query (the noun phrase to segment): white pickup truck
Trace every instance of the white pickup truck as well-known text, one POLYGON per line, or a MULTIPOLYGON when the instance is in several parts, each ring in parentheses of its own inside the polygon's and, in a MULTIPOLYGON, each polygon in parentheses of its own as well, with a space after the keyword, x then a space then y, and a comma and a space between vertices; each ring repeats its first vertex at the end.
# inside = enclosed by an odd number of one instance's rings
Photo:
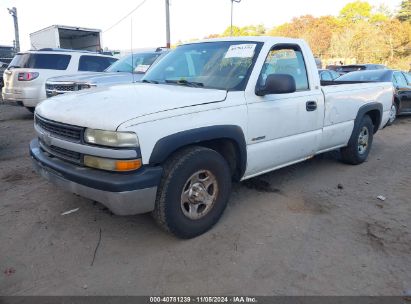
POLYGON ((47 179, 69 191, 102 203, 115 214, 126 215, 150 212, 163 228, 181 238, 195 237, 210 229, 220 218, 229 200, 232 180, 242 181, 291 164, 303 161, 317 154, 340 148, 343 162, 360 165, 366 159, 370 151, 374 134, 387 123, 393 96, 391 83, 321 84, 314 58, 307 44, 302 40, 271 37, 240 37, 210 40, 182 45, 163 59, 145 75, 142 83, 112 86, 67 94, 44 101, 35 110, 35 128, 39 137, 31 141, 30 151, 36 170, 47 179))

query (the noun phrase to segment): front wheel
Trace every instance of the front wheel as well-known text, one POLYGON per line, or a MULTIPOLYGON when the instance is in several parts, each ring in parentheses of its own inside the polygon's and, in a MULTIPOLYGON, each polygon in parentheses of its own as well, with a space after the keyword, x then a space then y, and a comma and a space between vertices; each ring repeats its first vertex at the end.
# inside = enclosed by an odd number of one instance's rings
POLYGON ((182 150, 174 154, 164 165, 164 173, 158 189, 155 207, 153 212, 153 216, 159 225, 179 238, 193 238, 207 231, 218 221, 226 207, 231 191, 231 176, 229 167, 225 159, 217 151, 202 147, 191 147, 182 150))
POLYGON ((350 164, 356 165, 364 162, 367 158, 371 148, 373 139, 374 130, 374 126, 372 121, 370 117, 366 114, 361 120, 359 124, 355 126, 351 137, 347 146, 341 149, 341 155, 343 162, 350 164))

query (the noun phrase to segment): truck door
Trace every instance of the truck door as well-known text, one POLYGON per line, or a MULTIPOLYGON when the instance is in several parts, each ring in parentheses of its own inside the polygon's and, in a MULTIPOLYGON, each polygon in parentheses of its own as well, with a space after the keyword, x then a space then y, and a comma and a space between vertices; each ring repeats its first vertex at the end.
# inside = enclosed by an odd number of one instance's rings
POLYGON ((248 132, 247 137, 248 160, 246 176, 252 176, 259 173, 281 167, 314 155, 318 149, 321 137, 324 117, 324 98, 318 84, 310 84, 307 71, 311 71, 317 68, 307 65, 308 60, 304 59, 304 55, 299 45, 290 44, 273 46, 266 59, 259 76, 257 85, 264 85, 266 77, 270 74, 287 74, 292 75, 296 83, 296 92, 283 94, 272 94, 258 97, 255 92, 247 91, 246 96, 248 108, 248 132))

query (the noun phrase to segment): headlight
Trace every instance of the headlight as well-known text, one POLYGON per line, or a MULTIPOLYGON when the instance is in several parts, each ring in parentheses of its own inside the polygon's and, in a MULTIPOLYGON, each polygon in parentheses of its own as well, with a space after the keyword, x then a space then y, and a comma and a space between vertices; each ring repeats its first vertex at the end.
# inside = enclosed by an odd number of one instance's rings
POLYGON ((95 85, 87 83, 79 83, 78 86, 78 90, 87 89, 94 87, 95 87, 95 85))
POLYGON ((136 134, 132 132, 117 132, 100 130, 92 129, 86 129, 84 136, 84 140, 88 143, 105 146, 116 147, 139 147, 139 142, 136 134))
POLYGON ((84 165, 94 168, 105 170, 114 171, 118 171, 122 172, 131 171, 139 169, 142 165, 141 159, 123 160, 118 160, 98 157, 86 155, 84 157, 84 165))

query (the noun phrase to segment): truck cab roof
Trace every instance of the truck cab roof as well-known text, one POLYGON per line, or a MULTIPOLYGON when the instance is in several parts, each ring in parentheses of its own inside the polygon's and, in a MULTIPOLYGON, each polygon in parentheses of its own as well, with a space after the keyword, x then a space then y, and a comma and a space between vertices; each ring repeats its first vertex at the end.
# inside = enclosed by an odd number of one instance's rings
POLYGON ((208 42, 229 41, 248 41, 252 42, 273 43, 271 44, 279 43, 283 43, 287 44, 294 43, 300 44, 306 42, 302 39, 292 38, 279 37, 271 36, 239 36, 235 37, 229 37, 217 38, 205 39, 193 42, 187 43, 185 44, 200 43, 208 42))

